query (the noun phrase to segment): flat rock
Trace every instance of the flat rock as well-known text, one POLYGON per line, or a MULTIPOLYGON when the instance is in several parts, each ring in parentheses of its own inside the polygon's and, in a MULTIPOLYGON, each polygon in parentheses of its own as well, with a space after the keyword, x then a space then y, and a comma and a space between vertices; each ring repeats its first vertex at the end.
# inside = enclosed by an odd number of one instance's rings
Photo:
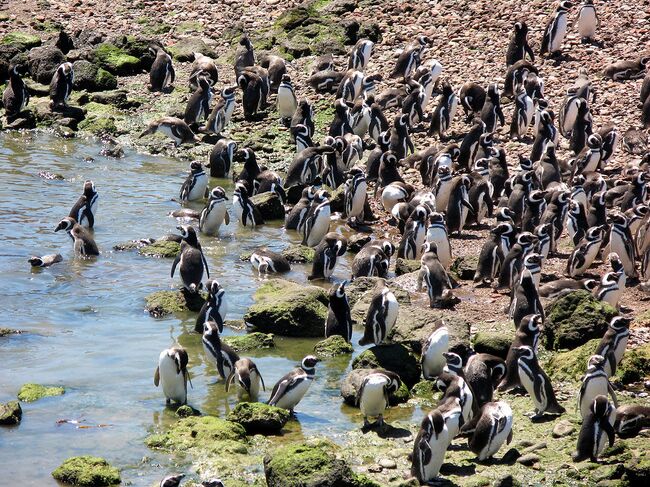
POLYGON ((22 386, 18 394, 18 399, 23 402, 33 402, 46 397, 62 395, 66 392, 63 387, 55 386, 44 386, 39 384, 27 383, 22 386))
POLYGON ((575 427, 567 420, 559 420, 555 425, 552 431, 552 436, 555 438, 561 438, 570 435, 575 431, 575 427))
POLYGON ((252 351, 256 350, 274 348, 275 344, 273 334, 269 334, 257 332, 253 332, 243 335, 224 336, 222 340, 237 352, 252 351))
POLYGON ((314 352, 319 358, 332 357, 342 355, 350 354, 354 352, 354 347, 341 336, 339 335, 333 335, 317 343, 314 347, 314 352))
POLYGON ((534 453, 530 453, 528 454, 523 455, 516 460, 519 464, 526 466, 531 466, 540 461, 540 457, 534 453))
POLYGON ((192 311, 199 312, 205 301, 205 295, 198 293, 191 293, 184 289, 172 291, 173 290, 155 292, 145 297, 145 310, 149 312, 152 317, 159 318, 174 313, 192 311))
POLYGON ((279 433, 290 418, 289 411, 257 402, 253 403, 242 402, 236 405, 234 409, 227 416, 227 420, 243 425, 248 435, 259 434, 270 434, 279 433))

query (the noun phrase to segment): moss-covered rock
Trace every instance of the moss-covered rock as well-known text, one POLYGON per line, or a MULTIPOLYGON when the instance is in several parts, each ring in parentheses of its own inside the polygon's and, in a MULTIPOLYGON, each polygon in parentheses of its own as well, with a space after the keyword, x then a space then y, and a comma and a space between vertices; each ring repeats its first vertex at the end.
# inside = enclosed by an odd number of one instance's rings
POLYGON ((473 346, 474 350, 479 353, 486 353, 494 355, 501 358, 506 359, 513 337, 503 333, 487 332, 479 332, 474 336, 473 346))
POLYGON ((281 279, 274 279, 261 286, 256 292, 254 296, 255 303, 249 308, 244 316, 244 321, 256 327, 258 331, 284 336, 315 337, 324 335, 324 326, 327 313, 328 297, 325 291, 321 288, 313 286, 295 283, 281 279))
POLYGON ((616 309, 609 305, 596 299, 588 291, 578 290, 557 298, 546 307, 546 319, 543 332, 546 340, 546 348, 556 350, 564 348, 572 349, 581 345, 594 338, 598 338, 603 336, 612 318, 617 315, 616 309))
POLYGON ((370 235, 361 233, 357 233, 352 235, 348 239, 348 244, 347 251, 355 254, 359 252, 363 246, 370 242, 372 237, 370 235))
POLYGON ((18 400, 25 402, 33 402, 45 397, 63 395, 65 391, 64 387, 54 386, 50 387, 32 383, 27 383, 22 386, 18 394, 18 400))
POLYGON ((92 115, 82 121, 78 125, 79 129, 97 136, 110 135, 117 135, 119 132, 114 117, 101 115, 92 115))
POLYGON ((586 371, 587 366, 587 362, 590 356, 594 354, 601 339, 594 339, 572 350, 553 354, 544 368, 551 378, 559 380, 580 380, 586 371))
POLYGON ((628 384, 641 381, 650 376, 650 344, 646 343, 635 348, 626 350, 622 360, 617 369, 613 382, 624 384, 628 384))
POLYGON ((94 49, 93 54, 94 60, 103 68, 113 74, 120 75, 129 75, 136 74, 140 68, 140 61, 138 58, 128 54, 125 50, 110 43, 101 43, 94 49))
POLYGON ((295 245, 291 245, 282 251, 281 253, 289 262, 294 263, 312 263, 314 259, 315 255, 315 251, 312 247, 296 244, 295 245))
POLYGON ((194 416, 200 416, 201 412, 198 410, 188 405, 182 405, 176 409, 175 415, 182 418, 194 416))
POLYGON ((138 252, 142 255, 149 257, 164 258, 175 258, 180 251, 180 243, 169 240, 160 240, 139 248, 138 252))
POLYGON ((626 476, 630 486, 636 486, 647 485, 650 481, 650 460, 647 456, 641 459, 635 459, 629 462, 624 465, 626 476))
POLYGON ((15 425, 20 423, 22 416, 22 409, 18 401, 10 401, 6 403, 0 403, 0 425, 15 425))
POLYGON ((275 344, 273 334, 269 334, 257 332, 252 332, 247 334, 242 335, 226 336, 222 338, 224 342, 238 352, 242 352, 263 349, 274 348, 275 344))
POLYGON ((420 261, 416 260, 410 260, 401 258, 397 258, 395 265, 395 273, 397 276, 414 272, 420 269, 421 265, 420 261))
POLYGON ((415 357, 407 348, 400 344, 374 346, 365 351, 355 358, 352 364, 352 369, 373 369, 382 368, 398 374, 402 380, 409 388, 419 382, 421 369, 419 364, 415 357))
POLYGON ((59 467, 52 472, 52 476, 58 481, 63 483, 81 487, 99 487, 116 485, 121 483, 120 473, 118 469, 113 467, 103 458, 88 456, 70 457, 62 463, 59 467))
POLYGON ((199 52, 209 57, 215 58, 217 56, 214 50, 209 47, 202 39, 193 36, 191 37, 185 37, 180 39, 174 44, 167 47, 167 49, 174 59, 180 62, 186 62, 193 61, 194 57, 194 52, 199 52))
POLYGON ((39 83, 45 84, 49 84, 58 66, 65 61, 65 57, 61 50, 52 46, 42 46, 31 49, 27 55, 27 64, 32 78, 39 83))
POLYGON ((13 46, 14 47, 21 51, 26 51, 35 47, 40 46, 42 41, 38 36, 22 32, 10 32, 4 36, 0 42, 1 45, 13 46))
POLYGON ((350 354, 354 352, 354 347, 341 336, 339 335, 333 335, 317 343, 314 347, 314 352, 319 358, 332 357, 340 355, 350 354))
POLYGON ((277 194, 270 192, 266 192, 255 195, 250 198, 251 201, 260 212, 264 220, 284 220, 285 216, 285 208, 277 194))
POLYGON ((228 420, 242 425, 248 434, 270 434, 279 433, 290 418, 290 412, 284 409, 257 402, 253 403, 243 402, 238 404, 227 416, 228 420))
POLYGON ((457 276, 460 280, 473 280, 473 279, 478 262, 478 256, 464 256, 462 257, 457 257, 452 263, 450 267, 450 271, 457 276))
POLYGON ((76 90, 99 91, 112 90, 117 87, 117 78, 112 74, 106 70, 91 62, 86 60, 78 60, 73 63, 74 76, 73 87, 76 90))
MULTIPOLYGON (((356 397, 363 381, 367 376, 373 373, 384 371, 386 369, 376 368, 372 369, 361 368, 351 370, 341 382, 340 389, 341 396, 346 404, 356 407, 356 397)), ((401 386, 395 393, 389 394, 389 404, 392 406, 407 402, 410 397, 409 389, 403 382, 401 386)))
POLYGON ((422 380, 413 386, 411 390, 411 394, 416 397, 429 400, 433 400, 433 396, 436 392, 433 381, 426 380, 422 380))
POLYGON ((172 291, 160 291, 152 293, 145 297, 145 310, 149 312, 152 316, 157 318, 165 316, 169 314, 180 312, 195 311, 199 311, 205 302, 205 295, 200 293, 190 293, 184 289, 172 291))

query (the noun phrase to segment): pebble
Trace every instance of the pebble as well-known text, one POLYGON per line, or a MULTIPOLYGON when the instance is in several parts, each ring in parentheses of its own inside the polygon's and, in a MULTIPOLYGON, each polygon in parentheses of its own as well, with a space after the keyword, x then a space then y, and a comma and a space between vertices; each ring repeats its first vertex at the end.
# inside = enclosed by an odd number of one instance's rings
POLYGON ((522 452, 526 457, 526 454, 543 449, 547 448, 547 443, 545 442, 542 442, 535 444, 523 450, 522 452))
POLYGON ((561 438, 567 436, 571 434, 575 431, 575 427, 567 420, 560 420, 554 427, 551 435, 555 438, 561 438))
POLYGON ((379 460, 379 465, 383 468, 389 469, 393 469, 397 468, 397 465, 395 461, 391 459, 385 458, 383 458, 379 460))
POLYGON ((531 453, 519 457, 517 460, 517 464, 518 463, 525 466, 531 466, 540 461, 540 457, 538 455, 531 453))

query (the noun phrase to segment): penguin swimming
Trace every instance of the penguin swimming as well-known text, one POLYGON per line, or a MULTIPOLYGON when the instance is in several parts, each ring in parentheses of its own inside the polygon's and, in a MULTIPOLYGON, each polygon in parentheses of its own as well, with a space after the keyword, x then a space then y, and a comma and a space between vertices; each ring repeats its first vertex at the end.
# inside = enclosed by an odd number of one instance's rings
POLYGON ((216 279, 207 281, 208 296, 200 310, 195 325, 195 331, 202 334, 204 330, 204 323, 208 321, 214 322, 218 328, 218 332, 222 334, 226 314, 228 307, 225 297, 225 291, 216 279))
POLYGON ((202 165, 199 161, 193 161, 190 165, 190 173, 181 187, 179 198, 181 202, 193 201, 202 199, 208 196, 208 178, 202 165))
POLYGON ((600 395, 596 397, 590 406, 590 411, 586 418, 584 419, 578 436, 577 449, 573 456, 574 462, 579 462, 589 458, 594 463, 607 446, 613 446, 615 439, 614 425, 616 418, 616 411, 605 396, 600 395))
POLYGON ((201 288, 204 269, 209 279, 209 271, 206 259, 204 255, 197 237, 195 229, 190 226, 185 225, 177 227, 181 232, 182 239, 180 251, 178 255, 173 262, 171 270, 171 277, 173 278, 177 265, 179 269, 184 288, 191 293, 197 293, 201 288))
POLYGON ((150 91, 159 92, 163 92, 168 89, 170 85, 174 83, 175 79, 175 71, 172 62, 171 56, 160 45, 156 45, 149 48, 149 50, 155 57, 150 70, 149 77, 150 81, 149 88, 150 91))
POLYGON ((472 434, 468 441, 469 448, 477 457, 478 461, 484 461, 496 454, 504 443, 509 444, 512 440, 513 412, 509 405, 503 401, 485 403, 482 407, 479 414, 462 428, 461 431, 472 431, 472 434))
POLYGON ((265 385, 263 379, 259 370, 254 362, 248 358, 241 358, 235 362, 232 370, 226 381, 225 388, 227 393, 234 383, 237 392, 237 396, 240 401, 247 398, 252 402, 258 401, 260 385, 265 392, 265 385))
POLYGON ((149 123, 147 128, 139 136, 139 138, 159 132, 171 139, 177 147, 183 143, 198 142, 200 141, 192 131, 190 127, 181 119, 174 117, 164 117, 149 123))
POLYGON ((442 373, 446 364, 446 358, 443 354, 448 351, 449 345, 449 332, 443 321, 441 325, 430 334, 422 348, 421 359, 421 366, 424 379, 428 380, 436 377, 442 373))
POLYGON ((392 329, 397 319, 399 311, 399 304, 395 296, 385 284, 384 280, 380 279, 375 286, 369 308, 366 317, 363 337, 359 341, 359 345, 363 346, 370 344, 379 345, 384 342, 392 329))
POLYGON ((73 246, 75 254, 85 257, 90 256, 98 256, 99 252, 98 248, 92 236, 89 231, 77 223, 75 219, 71 217, 66 217, 60 221, 54 231, 66 230, 73 241, 73 246))
POLYGON ((306 393, 315 377, 315 367, 319 360, 318 358, 312 355, 305 356, 299 366, 281 378, 274 386, 268 404, 274 406, 289 410, 293 415, 294 409, 306 393))
POLYGON ((178 346, 163 350, 160 354, 158 364, 154 376, 154 385, 157 387, 161 384, 168 405, 173 401, 180 404, 187 404, 187 382, 191 383, 189 372, 187 369, 188 361, 188 356, 187 351, 183 348, 178 346))
POLYGON ((28 261, 32 267, 43 267, 41 268, 49 267, 54 264, 63 261, 62 255, 58 254, 49 254, 51 255, 37 256, 33 256, 28 259, 28 261))
POLYGON ((335 232, 328 232, 314 249, 314 258, 311 272, 308 276, 308 280, 321 279, 330 279, 332 275, 337 262, 338 258, 345 254, 347 247, 347 240, 342 236, 335 232))
POLYGON ((83 193, 72 208, 69 214, 69 216, 73 218, 81 225, 90 228, 94 228, 95 217, 97 210, 99 196, 94 184, 91 180, 86 180, 84 184, 84 189, 83 193))
POLYGON ((239 360, 239 357, 232 347, 222 342, 220 337, 218 325, 212 321, 206 321, 203 326, 203 332, 202 341, 203 349, 208 359, 216 368, 219 375, 222 380, 226 381, 235 370, 234 364, 239 360))
POLYGON ((264 273, 279 273, 291 271, 290 262, 281 254, 271 251, 266 248, 261 248, 256 250, 251 254, 250 261, 254 268, 255 267, 260 275, 264 273))
POLYGON ((531 419, 540 418, 544 413, 555 414, 562 414, 566 411, 556 400, 554 391, 550 379, 540 366, 535 352, 531 347, 523 345, 514 349, 517 359, 520 382, 532 399, 535 407, 535 413, 531 419))
POLYGON ((344 281, 333 285, 329 292, 329 296, 328 313, 325 328, 325 338, 335 335, 342 336, 349 344, 352 337, 352 321, 350 313, 350 306, 345 291, 345 286, 348 281, 344 281))
POLYGON ((401 386, 401 379, 396 373, 388 371, 370 373, 363 380, 357 392, 355 402, 359 407, 364 418, 364 428, 369 427, 368 417, 377 417, 376 424, 381 428, 384 424, 383 414, 389 403, 388 395, 396 392, 401 386))
POLYGON ((199 225, 199 230, 203 233, 210 236, 216 236, 222 224, 229 225, 230 219, 225 203, 228 199, 223 188, 219 186, 215 186, 210 192, 208 201, 205 207, 200 214, 199 225))
POLYGON ((253 228, 264 223, 264 221, 257 207, 250 201, 247 188, 243 183, 236 183, 233 195, 233 210, 239 222, 244 226, 249 226, 253 228))
POLYGON ((50 105, 52 109, 58 109, 66 107, 68 99, 73 89, 74 72, 72 63, 66 62, 60 65, 56 70, 50 84, 49 92, 51 101, 50 105))

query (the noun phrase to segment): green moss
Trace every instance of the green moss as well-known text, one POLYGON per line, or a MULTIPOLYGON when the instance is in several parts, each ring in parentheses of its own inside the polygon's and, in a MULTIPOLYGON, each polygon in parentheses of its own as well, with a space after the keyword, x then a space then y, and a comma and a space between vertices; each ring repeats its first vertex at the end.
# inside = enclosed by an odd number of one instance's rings
POLYGON ((434 385, 433 381, 426 380, 422 380, 413 386, 411 390, 411 394, 416 397, 426 399, 432 399, 436 391, 434 385))
POLYGON ((163 240, 161 241, 157 241, 149 245, 139 248, 138 252, 142 255, 150 257, 163 258, 174 258, 180 253, 180 243, 170 240, 163 240))
POLYGON ((22 414, 22 409, 18 401, 10 401, 6 403, 0 403, 0 425, 15 425, 21 422, 22 414))
POLYGON ((32 48, 40 46, 42 41, 38 36, 25 33, 21 32, 12 32, 5 35, 0 41, 0 45, 8 45, 13 46, 22 51, 28 50, 32 48))
POLYGON ((109 465, 107 461, 102 458, 89 456, 70 457, 62 463, 57 469, 52 472, 52 475, 57 481, 81 487, 99 487, 115 485, 121 483, 119 470, 109 465))
POLYGON ((78 124, 79 129, 97 136, 106 135, 115 135, 119 132, 113 117, 109 116, 91 116, 82 121, 78 124))
POLYGON ((317 343, 314 347, 314 352, 319 358, 330 357, 347 354, 350 354, 354 352, 354 347, 340 335, 333 335, 317 343))
POLYGON ((643 380, 650 375, 650 344, 645 344, 635 348, 626 350, 623 358, 617 369, 613 382, 624 384, 628 384, 638 382, 643 380))
POLYGON ((45 397, 63 395, 65 392, 65 388, 56 386, 49 387, 38 384, 29 383, 22 386, 18 394, 18 400, 25 402, 33 402, 45 397))
POLYGON ((123 75, 135 74, 138 70, 140 65, 140 59, 130 55, 124 50, 114 45, 107 43, 102 43, 97 46, 94 51, 94 55, 95 59, 101 67, 114 74, 123 75))
POLYGON ((395 405, 407 402, 410 399, 411 395, 407 386, 404 382, 402 382, 399 389, 394 393, 390 395, 389 400, 390 406, 395 405))
POLYGON ((290 414, 287 410, 257 402, 251 403, 247 402, 243 402, 236 405, 234 409, 227 416, 228 420, 243 426, 248 434, 269 434, 278 433, 290 419, 290 414))
POLYGON ((312 247, 296 244, 295 245, 291 245, 282 251, 281 253, 289 262, 294 263, 312 263, 314 259, 315 255, 315 251, 312 247))
POLYGON ((175 413, 176 416, 182 418, 194 416, 200 416, 201 412, 198 410, 188 405, 183 405, 179 407, 178 407, 175 413))
POLYGON ((574 380, 579 381, 586 371, 588 358, 593 355, 600 341, 599 339, 594 339, 581 346, 569 351, 561 352, 552 355, 544 369, 548 373, 551 378, 561 380, 574 380))
POLYGON ((176 31, 180 33, 202 32, 204 29, 202 23, 197 21, 186 21, 179 23, 176 27, 176 31))
POLYGON ((199 293, 193 294, 183 290, 178 290, 174 291, 161 291, 155 292, 145 297, 145 310, 149 312, 153 317, 162 317, 174 313, 192 311, 199 311, 205 301, 205 295, 199 293))
POLYGON ((488 353, 504 359, 506 358, 513 338, 507 334, 488 332, 479 332, 474 336, 473 349, 479 353, 488 353))
POLYGON ((223 337, 223 341, 230 346, 237 352, 253 351, 256 350, 274 348, 275 344, 273 334, 269 334, 257 332, 252 332, 244 335, 228 336, 223 337))
POLYGON ((117 88, 117 80, 115 76, 108 71, 102 68, 99 68, 95 79, 96 84, 99 90, 109 90, 117 88))

